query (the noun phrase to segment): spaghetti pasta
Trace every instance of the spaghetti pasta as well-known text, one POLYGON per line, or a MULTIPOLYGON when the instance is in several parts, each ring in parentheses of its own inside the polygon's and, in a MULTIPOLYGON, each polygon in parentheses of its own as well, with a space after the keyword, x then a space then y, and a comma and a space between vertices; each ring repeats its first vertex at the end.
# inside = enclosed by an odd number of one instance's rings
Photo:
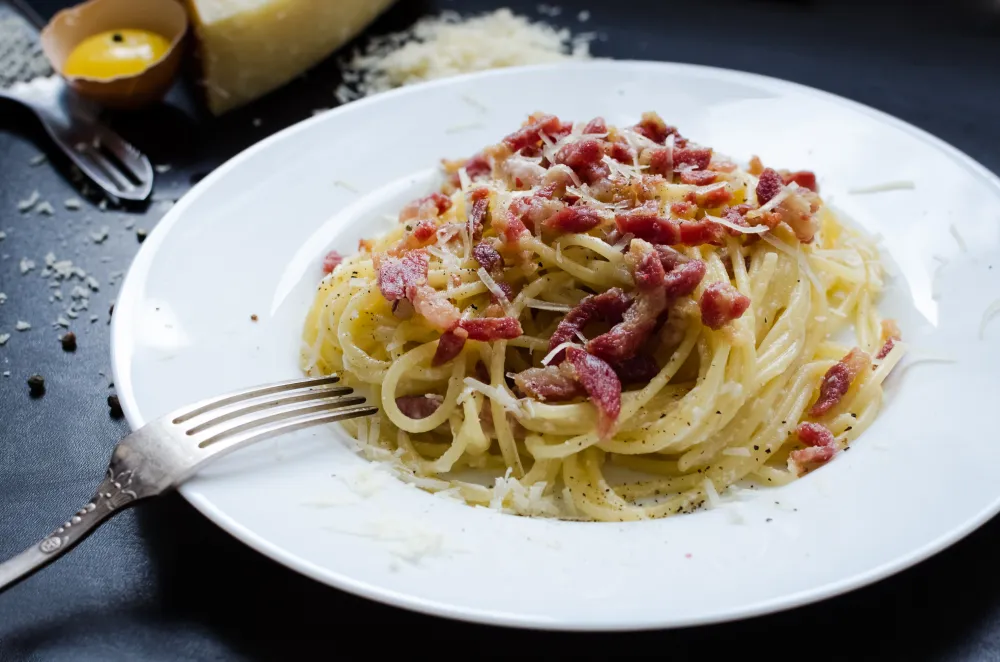
POLYGON ((393 461, 402 477, 430 490, 515 514, 616 521, 663 517, 696 509, 736 483, 784 484, 832 459, 872 423, 881 405, 883 382, 904 351, 896 324, 877 315, 883 273, 874 241, 840 221, 820 198, 813 173, 766 169, 755 156, 747 169, 685 138, 651 112, 632 128, 609 127, 601 118, 573 125, 543 114, 532 115, 519 130, 467 160, 446 163, 443 189, 403 208, 398 226, 363 243, 358 254, 342 259, 332 254, 305 323, 301 367, 311 375, 338 373, 347 384, 368 389, 382 409, 375 422, 344 422, 370 459, 393 461), (837 342, 851 327, 855 343, 837 342))

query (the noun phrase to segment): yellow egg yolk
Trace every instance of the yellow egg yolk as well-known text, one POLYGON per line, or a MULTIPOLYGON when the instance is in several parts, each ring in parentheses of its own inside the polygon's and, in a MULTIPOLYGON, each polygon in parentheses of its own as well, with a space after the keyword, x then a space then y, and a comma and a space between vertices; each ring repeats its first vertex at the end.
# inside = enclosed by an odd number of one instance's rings
POLYGON ((170 42, 160 35, 149 31, 133 29, 124 29, 104 32, 89 37, 76 46, 65 61, 63 73, 68 76, 98 79, 107 79, 138 74, 162 58, 170 48, 170 42))

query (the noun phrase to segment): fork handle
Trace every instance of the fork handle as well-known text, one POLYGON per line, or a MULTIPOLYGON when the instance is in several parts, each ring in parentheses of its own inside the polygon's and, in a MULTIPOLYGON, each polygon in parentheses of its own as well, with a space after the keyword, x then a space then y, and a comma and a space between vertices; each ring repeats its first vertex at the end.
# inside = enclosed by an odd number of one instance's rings
POLYGON ((12 558, 0 564, 0 593, 21 581, 60 557, 95 530, 101 524, 112 516, 133 505, 140 499, 145 498, 129 488, 130 480, 123 485, 121 476, 116 478, 110 468, 107 477, 102 481, 92 499, 68 520, 39 542, 12 558))

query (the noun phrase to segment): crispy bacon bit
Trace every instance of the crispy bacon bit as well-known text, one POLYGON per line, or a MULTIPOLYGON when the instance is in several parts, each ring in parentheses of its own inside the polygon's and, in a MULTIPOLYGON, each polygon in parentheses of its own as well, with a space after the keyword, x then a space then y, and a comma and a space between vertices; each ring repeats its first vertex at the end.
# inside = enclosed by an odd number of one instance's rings
POLYGON ((688 201, 684 201, 671 204, 671 213, 675 216, 688 220, 693 219, 698 210, 697 206, 694 202, 688 201))
POLYGON ((569 347, 566 351, 567 362, 571 364, 577 379, 583 386, 598 412, 598 421, 597 430, 601 439, 608 439, 612 434, 621 410, 621 383, 611 367, 603 360, 575 347, 569 347))
POLYGON ((510 211, 503 213, 493 213, 491 216, 491 224, 493 228, 501 238, 504 243, 509 244, 517 244, 522 237, 529 234, 524 222, 515 214, 510 211))
POLYGON ((649 173, 653 174, 660 175, 670 180, 674 171, 675 166, 675 162, 673 157, 674 149, 670 147, 665 148, 645 149, 640 155, 640 165, 646 165, 649 173))
POLYGON ((881 321, 881 337, 883 341, 883 345, 874 358, 880 360, 884 359, 894 347, 896 342, 901 340, 901 332, 895 320, 890 319, 886 319, 881 321))
POLYGON ((623 142, 613 142, 609 143, 605 143, 606 154, 616 161, 627 164, 631 164, 635 161, 637 154, 634 148, 623 142))
POLYGON ((567 165, 586 183, 591 184, 608 175, 610 171, 607 165, 603 163, 604 149, 603 144, 599 139, 587 138, 563 146, 554 156, 555 163, 567 165))
POLYGON ((570 400, 584 395, 586 392, 582 386, 575 378, 575 374, 570 363, 564 362, 558 366, 552 365, 542 368, 530 368, 515 375, 514 380, 517 389, 524 395, 543 402, 558 402, 570 400))
POLYGON ((467 219, 467 231, 471 240, 476 242, 481 238, 485 219, 488 210, 489 200, 489 190, 485 188, 477 188, 471 192, 469 197, 472 201, 471 207, 467 219))
POLYGON ((466 173, 472 181, 485 177, 487 177, 491 174, 492 170, 490 163, 486 156, 481 152, 474 155, 464 162, 464 166, 466 173))
POLYGON ((808 189, 814 192, 818 192, 818 187, 815 173, 808 171, 795 171, 793 172, 786 172, 782 173, 783 183, 787 185, 793 182, 800 186, 808 189))
POLYGON ((819 204, 815 195, 803 188, 790 193, 775 209, 775 213, 779 215, 780 219, 790 226, 798 240, 804 243, 808 243, 812 241, 818 228, 818 224, 813 213, 818 209, 819 204))
POLYGON ((328 274, 332 272, 345 258, 335 250, 330 250, 325 256, 322 263, 323 272, 328 274))
POLYGON ((691 261, 685 255, 674 249, 667 246, 659 245, 653 245, 658 254, 665 272, 669 273, 681 265, 691 261))
POLYGON ((660 368, 652 357, 644 354, 639 354, 612 366, 619 379, 622 384, 643 384, 647 383, 659 373, 660 368))
POLYGON ((721 244, 726 231, 725 227, 706 219, 696 221, 683 221, 679 223, 679 242, 686 245, 695 246, 705 244, 721 244))
POLYGON ((563 124, 556 116, 550 115, 531 116, 529 122, 523 126, 517 131, 505 137, 502 142, 513 152, 517 152, 525 148, 537 147, 541 140, 539 135, 543 133, 552 138, 556 139, 568 134, 572 127, 563 124))
POLYGON ((494 275, 501 273, 504 267, 504 262, 503 258, 493 246, 486 242, 482 242, 473 247, 472 252, 473 256, 484 270, 485 269, 489 274, 494 275))
POLYGON ((815 467, 826 463, 836 455, 839 449, 831 431, 824 426, 816 423, 804 422, 799 425, 796 431, 799 440, 809 448, 792 451, 789 457, 789 466, 798 476, 810 467, 815 467))
POLYGON ((609 331, 590 340, 587 344, 587 351, 611 363, 621 362, 635 355, 656 326, 660 315, 667 307, 667 298, 665 289, 661 287, 640 292, 633 303, 624 314, 621 322, 617 324, 609 331))
POLYGON ((407 286, 406 297, 412 302, 415 312, 421 315, 432 326, 441 330, 452 329, 458 321, 461 314, 457 307, 449 300, 445 294, 424 283, 414 286, 407 286))
POLYGON ((436 242, 437 234, 437 226, 433 220, 420 220, 414 228, 405 235, 401 243, 401 248, 406 249, 422 248, 436 242))
POLYGON ((459 327, 467 332, 469 339, 480 341, 509 340, 519 337, 523 332, 519 321, 512 317, 498 317, 496 318, 482 318, 464 319, 459 323, 459 327))
POLYGON ((761 173, 759 177, 756 192, 758 204, 762 206, 768 202, 784 188, 784 181, 778 172, 770 168, 765 168, 761 173))
MULTIPOLYGON (((514 300, 515 294, 515 290, 513 285, 501 280, 497 280, 497 285, 502 291, 507 301, 510 302, 514 300)), ((499 298, 493 293, 491 293, 491 304, 500 304, 499 298)), ((502 316, 502 308, 499 315, 493 315, 489 314, 486 316, 502 316)))
POLYGON ((728 283, 715 282, 706 287, 699 301, 702 323, 713 330, 718 330, 730 322, 742 316, 749 307, 751 302, 749 298, 742 294, 738 290, 728 283))
POLYGON ((815 417, 822 416, 839 403, 849 389, 854 379, 871 364, 870 356, 858 348, 853 348, 849 353, 827 371, 820 385, 820 393, 816 402, 809 411, 810 415, 815 417))
POLYGON ((435 218, 449 209, 452 205, 451 200, 448 196, 438 192, 434 192, 429 195, 410 202, 399 212, 399 222, 404 223, 411 220, 418 219, 422 220, 435 218))
POLYGON ((679 170, 685 167, 692 167, 697 170, 704 170, 708 168, 712 155, 712 149, 708 148, 683 148, 681 149, 675 149, 673 153, 674 167, 679 170))
POLYGON ((542 222, 545 227, 561 232, 574 233, 585 233, 598 226, 603 221, 599 212, 593 208, 580 206, 565 207, 542 222))
POLYGON ((763 172, 764 168, 761 159, 757 155, 753 155, 749 162, 748 172, 753 175, 758 177, 763 172))
POLYGON ((436 367, 451 361, 460 354, 465 344, 468 337, 468 332, 460 327, 458 327, 441 335, 431 365, 436 367))
POLYGON ((427 253, 423 250, 413 250, 401 257, 386 257, 376 254, 375 265, 378 285, 384 297, 389 301, 395 301, 408 296, 408 289, 425 282, 428 269, 428 260, 427 253))
MULTIPOLYGON (((581 331, 591 320, 600 319, 610 323, 616 323, 621 321, 622 317, 633 301, 632 297, 619 288, 612 288, 602 293, 586 297, 561 320, 550 338, 549 347, 550 351, 561 344, 574 340, 577 332, 581 331)), ((562 352, 553 361, 561 361, 562 352)))
POLYGON ((668 126, 658 114, 654 112, 646 112, 642 114, 640 122, 635 127, 635 131, 656 143, 663 144, 668 136, 673 133, 676 133, 676 129, 668 126))
POLYGON ((440 407, 444 400, 441 395, 433 394, 419 395, 403 396, 396 398, 396 404, 403 414, 408 417, 414 419, 421 419, 429 417, 440 407))
POLYGON ((733 196, 732 192, 728 186, 721 186, 713 189, 695 191, 694 194, 696 203, 705 208, 712 208, 720 206, 729 202, 733 196))
POLYGON ((551 200, 552 189, 545 188, 532 195, 515 199, 509 207, 509 213, 513 215, 527 228, 533 230, 539 223, 543 223, 554 214, 567 206, 560 200, 551 200))
POLYGON ((670 245, 678 243, 680 239, 680 233, 678 224, 670 219, 660 216, 655 201, 617 215, 615 216, 616 226, 621 234, 631 234, 636 237, 652 243, 670 245))
POLYGON ((370 253, 374 247, 375 243, 372 239, 363 239, 359 239, 358 247, 359 252, 366 252, 370 253))
MULTIPOLYGON (((680 171, 680 179, 681 183, 702 186, 710 184, 715 182, 717 177, 717 173, 709 170, 684 169, 680 171)), ((721 191, 726 191, 722 187, 721 191)))
MULTIPOLYGON (((668 298, 673 299, 690 295, 699 285, 707 270, 706 264, 700 260, 691 260, 681 264, 677 264, 667 271, 664 280, 664 289, 668 298)), ((662 264, 664 261, 663 253, 660 253, 662 264)))
MULTIPOLYGON (((635 265, 633 274, 636 285, 639 290, 649 290, 664 286, 665 271, 658 253, 650 246, 648 250, 642 256, 635 260, 635 265)), ((635 247, 639 241, 633 241, 632 246, 635 247)), ((630 250, 630 257, 634 251, 630 250)))
POLYGON ((596 117, 586 124, 583 130, 583 134, 604 134, 608 131, 606 123, 603 117, 596 117))

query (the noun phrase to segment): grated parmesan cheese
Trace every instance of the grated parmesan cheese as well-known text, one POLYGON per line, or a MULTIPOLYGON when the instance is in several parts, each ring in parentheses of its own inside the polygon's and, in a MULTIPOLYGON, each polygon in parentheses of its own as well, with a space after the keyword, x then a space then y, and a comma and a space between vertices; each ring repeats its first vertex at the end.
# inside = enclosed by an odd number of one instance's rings
POLYGON ((31 210, 36 204, 40 198, 40 193, 35 189, 27 199, 21 200, 17 203, 17 207, 20 213, 25 213, 31 210))
POLYGON ((344 82, 334 94, 341 103, 405 85, 476 71, 589 57, 589 44, 595 35, 583 34, 573 37, 567 29, 558 30, 542 22, 533 23, 526 17, 513 14, 508 8, 501 8, 491 13, 465 18, 455 12, 447 11, 437 16, 423 18, 406 31, 372 38, 363 51, 355 52, 351 59, 341 63, 344 82))
POLYGON ((572 310, 573 307, 569 305, 556 303, 533 298, 525 298, 524 303, 526 307, 535 309, 566 313, 572 310))
POLYGON ((468 389, 481 393, 485 396, 501 404, 504 409, 518 415, 524 415, 521 405, 506 389, 500 388, 485 384, 471 377, 465 377, 464 382, 468 389))
POLYGON ((949 223, 949 231, 955 240, 959 247, 962 252, 968 252, 967 244, 964 239, 959 232, 958 227, 953 223, 949 223))
POLYGON ((0 346, 4 345, 10 339, 11 335, 11 334, 7 333, 4 333, 0 334, 0 346))
POLYGON ((567 341, 558 345, 549 352, 541 361, 542 365, 548 366, 555 356, 564 350, 570 347, 574 347, 580 349, 584 349, 581 345, 577 343, 567 341))
POLYGON ((32 329, 31 324, 25 321, 18 320, 15 325, 15 329, 18 331, 26 331, 32 329))
POLYGON ((36 213, 41 215, 52 216, 55 210, 51 203, 47 201, 43 201, 35 205, 35 209, 36 213))
POLYGON ((867 194, 885 192, 900 190, 910 190, 915 189, 915 182, 908 180, 896 180, 864 187, 858 187, 847 190, 849 194, 867 194))

